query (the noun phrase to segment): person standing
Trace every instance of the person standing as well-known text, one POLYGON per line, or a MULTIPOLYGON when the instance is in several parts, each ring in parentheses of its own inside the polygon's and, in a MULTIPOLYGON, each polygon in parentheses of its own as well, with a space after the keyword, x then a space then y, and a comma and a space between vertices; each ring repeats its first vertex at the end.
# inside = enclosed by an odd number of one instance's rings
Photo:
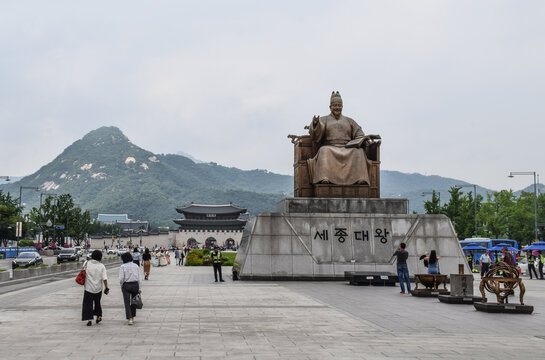
POLYGON ((545 260, 545 258, 541 252, 541 250, 539 250, 539 262, 538 266, 539 272, 539 277, 542 281, 543 279, 543 263, 545 260))
POLYGON ((488 252, 486 252, 481 256, 480 260, 481 266, 481 277, 482 279, 487 272, 488 272, 491 261, 490 257, 488 254, 488 252))
POLYGON ((100 250, 94 250, 91 256, 91 260, 87 261, 84 265, 86 272, 84 287, 84 294, 82 308, 82 321, 87 321, 87 326, 91 326, 94 316, 96 316, 96 324, 99 324, 102 320, 102 310, 100 300, 101 302, 102 291, 104 288, 104 294, 108 296, 109 290, 107 280, 107 274, 105 266, 101 263, 102 253, 100 250))
POLYGON ((466 259, 468 263, 469 267, 472 273, 473 271, 473 254, 471 250, 468 255, 467 254, 466 259))
POLYGON ((407 263, 408 253, 405 249, 407 244, 401 243, 397 249, 392 256, 397 256, 397 267, 398 277, 401 289, 400 293, 405 295, 405 289, 404 280, 407 285, 407 290, 409 294, 411 290, 410 281, 407 263))
POLYGON ((177 248, 176 247, 175 254, 175 261, 177 266, 179 266, 180 250, 177 248))
POLYGON ((151 261, 151 256, 152 256, 149 250, 149 248, 145 248, 144 254, 142 256, 144 270, 145 280, 149 280, 148 279, 150 273, 151 261))
POLYGON ((218 246, 214 246, 214 250, 211 254, 211 255, 213 262, 213 263, 215 282, 218 282, 218 274, 219 272, 219 276, 220 282, 224 282, 223 278, 222 277, 222 270, 221 266, 222 262, 222 254, 219 250, 218 246))
POLYGON ((513 255, 508 251, 507 247, 504 246, 502 249, 502 261, 511 266, 515 266, 515 263, 513 255))
POLYGON ((133 325, 134 318, 136 315, 136 307, 130 304, 132 297, 141 293, 142 281, 139 268, 133 261, 132 255, 129 253, 125 253, 121 256, 123 263, 119 271, 119 279, 123 295, 126 317, 128 320, 128 325, 133 325))
POLYGON ((538 279, 537 273, 534 264, 536 259, 534 255, 533 254, 529 254, 528 259, 528 272, 531 280, 532 278, 532 270, 534 274, 536 279, 538 279))
POLYGON ((140 266, 141 257, 141 253, 139 251, 137 247, 135 247, 132 254, 133 262, 138 266, 140 266))

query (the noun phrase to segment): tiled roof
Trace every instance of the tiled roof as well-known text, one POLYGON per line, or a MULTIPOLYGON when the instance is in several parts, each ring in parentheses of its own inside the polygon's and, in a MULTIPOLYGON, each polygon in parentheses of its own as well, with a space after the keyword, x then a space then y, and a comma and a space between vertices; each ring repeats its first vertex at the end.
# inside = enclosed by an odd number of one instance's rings
POLYGON ((192 203, 191 205, 185 206, 176 207, 176 211, 180 213, 206 214, 228 214, 245 213, 248 209, 231 204, 221 204, 217 205, 201 204, 196 204, 192 203))

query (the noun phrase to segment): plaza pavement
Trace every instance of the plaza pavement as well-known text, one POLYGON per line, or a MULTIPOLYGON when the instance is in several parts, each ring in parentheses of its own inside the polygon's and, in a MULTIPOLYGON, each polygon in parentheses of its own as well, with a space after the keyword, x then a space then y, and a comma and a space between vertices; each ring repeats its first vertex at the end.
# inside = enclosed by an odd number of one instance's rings
POLYGON ((121 293, 117 279, 118 268, 108 270, 110 295, 103 297, 104 321, 89 328, 80 320, 83 288, 75 283, 74 276, 40 281, 29 287, 2 287, 0 295, 0 357, 4 359, 237 359, 507 359, 527 357, 540 358, 545 346, 545 281, 527 281, 526 303, 535 306, 534 315, 491 314, 476 312, 472 306, 444 304, 433 298, 419 298, 399 294, 399 287, 355 287, 343 282, 274 282, 232 281, 229 268, 224 268, 226 283, 213 283, 212 268, 170 266, 152 269, 150 280, 144 282, 143 293, 144 308, 138 311, 134 326, 128 326, 125 319, 121 293))

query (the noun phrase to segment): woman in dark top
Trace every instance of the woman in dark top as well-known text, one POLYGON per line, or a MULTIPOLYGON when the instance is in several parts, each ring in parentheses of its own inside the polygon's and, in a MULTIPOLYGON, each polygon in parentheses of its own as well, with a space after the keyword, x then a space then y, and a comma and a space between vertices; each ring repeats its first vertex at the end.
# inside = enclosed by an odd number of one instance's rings
POLYGON ((436 251, 432 249, 429 256, 423 259, 428 261, 428 274, 439 274, 439 265, 438 261, 440 257, 436 255, 436 251))
POLYGON ((142 257, 144 268, 145 281, 146 279, 147 281, 149 276, 150 270, 150 264, 151 256, 150 252, 148 248, 145 248, 145 251, 142 257))

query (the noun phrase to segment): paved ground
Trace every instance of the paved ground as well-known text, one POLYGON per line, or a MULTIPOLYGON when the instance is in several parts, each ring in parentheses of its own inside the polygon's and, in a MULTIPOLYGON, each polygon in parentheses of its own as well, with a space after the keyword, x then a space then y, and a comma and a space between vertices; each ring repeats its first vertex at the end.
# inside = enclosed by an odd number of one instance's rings
POLYGON ((182 358, 191 359, 432 359, 440 358, 463 359, 499 359, 531 357, 538 358, 545 345, 545 281, 527 281, 526 303, 537 307, 533 315, 510 315, 477 313, 472 306, 443 304, 434 299, 413 297, 399 294, 398 288, 354 287, 342 282, 233 282, 228 276, 225 283, 213 283, 212 268, 194 268, 170 266, 153 269, 150 280, 145 282, 143 292, 144 308, 138 312, 134 326, 128 326, 124 316, 121 293, 116 279, 117 269, 109 270, 111 294, 103 297, 104 321, 89 328, 81 320, 82 288, 69 277, 37 282, 31 287, 3 287, 0 296, 0 346, 2 358, 19 359, 117 359, 121 358, 144 359, 182 358))

